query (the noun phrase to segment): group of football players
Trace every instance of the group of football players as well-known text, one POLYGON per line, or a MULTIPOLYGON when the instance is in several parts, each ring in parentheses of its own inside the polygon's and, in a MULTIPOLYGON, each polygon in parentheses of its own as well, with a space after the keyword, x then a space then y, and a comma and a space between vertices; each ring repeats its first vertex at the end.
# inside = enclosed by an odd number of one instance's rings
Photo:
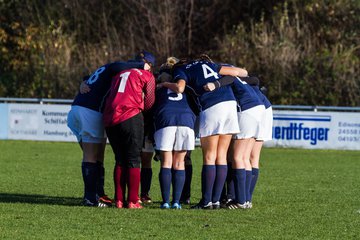
POLYGON ((151 159, 160 160, 161 166, 159 176, 162 200, 160 209, 182 209, 181 203, 190 204, 190 196, 192 169, 190 153, 195 147, 195 138, 199 137, 203 156, 203 163, 201 175, 201 200, 191 209, 243 209, 252 208, 252 195, 258 178, 260 154, 263 142, 272 139, 272 109, 269 101, 259 88, 259 78, 250 76, 245 69, 226 64, 215 63, 206 54, 194 59, 178 59, 170 56, 154 77, 155 57, 147 51, 141 51, 135 58, 125 62, 114 62, 100 67, 84 80, 68 114, 68 126, 76 136, 83 153, 82 170, 84 189, 83 205, 88 206, 108 207, 114 205, 118 208, 142 208, 144 204, 152 201, 149 195, 152 177, 151 159), (113 201, 104 193, 104 153, 107 137, 115 155, 114 180, 115 193, 113 201), (172 187, 172 201, 169 200, 172 187))

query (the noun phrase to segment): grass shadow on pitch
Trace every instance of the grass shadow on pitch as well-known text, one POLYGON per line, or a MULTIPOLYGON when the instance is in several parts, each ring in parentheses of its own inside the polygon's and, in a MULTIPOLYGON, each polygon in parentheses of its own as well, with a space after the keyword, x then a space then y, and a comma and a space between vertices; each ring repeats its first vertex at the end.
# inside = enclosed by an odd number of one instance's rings
POLYGON ((0 203, 18 203, 39 204, 55 205, 72 206, 80 206, 82 199, 83 198, 67 197, 63 197, 51 196, 32 194, 27 194, 7 193, 0 193, 0 203))

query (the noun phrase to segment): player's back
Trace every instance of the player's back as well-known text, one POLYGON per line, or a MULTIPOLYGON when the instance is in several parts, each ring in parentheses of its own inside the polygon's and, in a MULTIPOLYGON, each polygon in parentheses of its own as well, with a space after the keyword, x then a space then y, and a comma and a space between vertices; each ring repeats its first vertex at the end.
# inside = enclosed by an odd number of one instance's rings
POLYGON ((228 86, 221 87, 215 91, 209 92, 205 91, 203 87, 206 83, 210 82, 214 82, 220 78, 219 70, 221 69, 221 65, 214 63, 206 61, 200 60, 202 61, 193 61, 174 70, 174 80, 184 79, 187 85, 194 89, 199 98, 202 110, 204 110, 218 103, 225 101, 235 100, 233 93, 230 87, 228 86))
POLYGON ((155 81, 154 76, 148 71, 137 69, 134 68, 120 72, 114 78, 111 85, 109 95, 106 101, 104 112, 104 122, 105 126, 111 126, 123 121, 141 112, 144 108, 143 89, 145 85, 150 81, 155 81))
POLYGON ((111 85, 112 78, 118 73, 124 70, 131 68, 143 68, 144 64, 143 62, 114 62, 102 66, 92 73, 88 79, 86 80, 86 84, 92 89, 88 92, 83 94, 79 93, 74 100, 73 105, 77 105, 88 108, 102 113, 104 106, 106 97, 108 92, 111 85))
POLYGON ((259 96, 253 88, 248 84, 244 81, 237 77, 232 86, 234 93, 236 99, 242 111, 244 111, 248 109, 259 105, 263 105, 263 103, 259 96))
POLYGON ((188 103, 185 93, 176 93, 169 89, 163 87, 163 88, 157 90, 156 93, 155 112, 154 110, 155 124, 156 130, 169 126, 186 126, 194 129, 195 115, 192 111, 188 103))

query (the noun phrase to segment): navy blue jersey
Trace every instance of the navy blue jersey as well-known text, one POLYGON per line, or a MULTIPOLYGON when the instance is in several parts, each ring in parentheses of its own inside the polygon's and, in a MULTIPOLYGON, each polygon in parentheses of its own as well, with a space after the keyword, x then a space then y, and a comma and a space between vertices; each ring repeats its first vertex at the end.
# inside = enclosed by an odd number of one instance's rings
POLYGON ((272 106, 271 102, 268 99, 260 90, 258 85, 254 85, 256 86, 252 86, 252 87, 259 97, 265 106, 266 109, 272 106))
POLYGON ((188 104, 187 99, 185 95, 180 93, 178 94, 167 88, 163 87, 156 91, 156 99, 154 109, 155 131, 165 127, 172 126, 185 126, 194 129, 195 119, 195 115, 192 111, 188 104))
POLYGON ((82 94, 78 93, 73 102, 72 105, 76 105, 88 108, 99 112, 103 112, 106 97, 111 85, 112 78, 118 73, 124 70, 135 68, 144 69, 144 62, 113 62, 100 67, 94 72, 91 75, 85 83, 89 86, 91 90, 87 93, 82 94))
POLYGON ((253 88, 253 87, 248 84, 244 81, 243 82, 240 78, 236 78, 236 79, 233 83, 232 87, 234 92, 235 97, 242 112, 253 107, 260 105, 264 105, 262 101, 259 97, 258 95, 253 88))
POLYGON ((230 86, 225 86, 221 87, 214 91, 210 92, 205 91, 203 88, 204 85, 209 82, 214 82, 222 76, 219 73, 221 66, 217 64, 205 61, 193 61, 186 65, 175 68, 173 75, 175 81, 181 79, 185 80, 187 85, 193 89, 195 93, 199 96, 199 101, 201 105, 202 111, 218 103, 226 101, 235 100, 235 98, 230 86))

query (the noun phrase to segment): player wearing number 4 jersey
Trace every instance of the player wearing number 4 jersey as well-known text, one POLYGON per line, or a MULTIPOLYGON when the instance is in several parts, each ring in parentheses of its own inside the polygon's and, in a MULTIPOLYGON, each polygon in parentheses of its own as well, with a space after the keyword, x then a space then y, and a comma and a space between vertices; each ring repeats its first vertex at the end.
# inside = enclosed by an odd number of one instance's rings
POLYGON ((108 99, 107 99, 103 117, 106 130, 112 149, 114 153, 116 162, 114 170, 115 198, 117 208, 123 208, 126 200, 128 204, 128 208, 142 208, 138 200, 138 196, 140 181, 140 157, 144 134, 144 122, 142 112, 151 108, 155 100, 155 80, 153 74, 147 71, 136 69, 129 69, 121 72, 115 76, 112 82, 108 99), (125 197, 126 186, 128 189, 128 195, 127 200, 125 197))
POLYGON ((82 164, 82 172, 84 184, 84 198, 83 204, 86 206, 98 206, 102 207, 111 205, 112 201, 105 195, 104 188, 104 169, 103 165, 104 157, 104 152, 106 144, 106 137, 103 123, 102 116, 106 95, 110 87, 112 78, 119 72, 131 68, 150 69, 152 64, 153 56, 146 52, 142 52, 136 57, 135 61, 121 62, 115 62, 102 66, 92 73, 81 86, 80 91, 75 98, 73 102, 72 107, 68 115, 68 126, 76 136, 83 153, 82 164))
POLYGON ((226 155, 230 142, 232 134, 238 133, 239 129, 237 121, 235 97, 230 87, 224 87, 212 92, 206 92, 203 86, 208 82, 216 82, 222 75, 246 76, 248 71, 238 68, 225 67, 214 63, 204 54, 200 59, 184 63, 175 67, 173 75, 176 83, 168 83, 164 86, 178 93, 182 93, 186 85, 192 88, 199 97, 199 101, 201 106, 199 118, 200 129, 199 133, 203 154, 202 185, 202 198, 199 204, 192 207, 196 209, 209 209, 221 207, 219 202, 221 193, 227 174, 227 168, 226 155))

